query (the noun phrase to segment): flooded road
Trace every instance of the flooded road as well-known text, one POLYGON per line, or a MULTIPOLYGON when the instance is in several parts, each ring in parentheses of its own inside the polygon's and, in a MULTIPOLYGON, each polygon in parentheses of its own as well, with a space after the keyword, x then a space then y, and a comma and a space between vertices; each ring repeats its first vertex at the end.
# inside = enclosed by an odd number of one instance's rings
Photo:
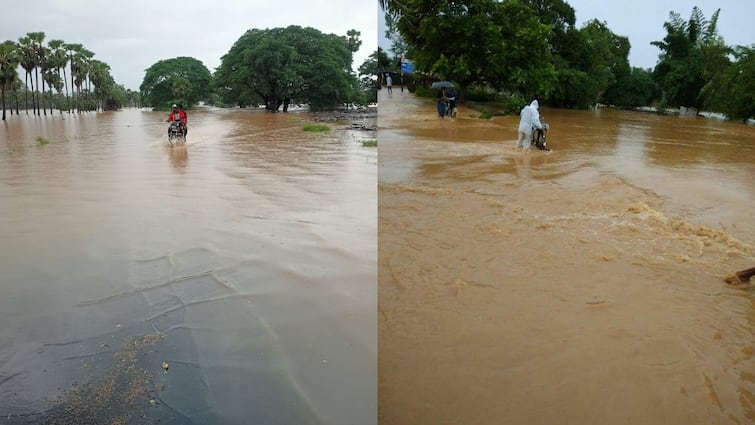
POLYGON ((392 95, 380 91, 379 121, 378 412, 379 424, 631 424, 755 424, 755 299, 751 286, 733 287, 723 282, 724 275, 755 266, 755 127, 703 118, 686 118, 607 110, 575 111, 540 108, 543 121, 552 125, 547 139, 552 151, 514 152, 519 116, 477 119, 474 111, 461 107, 457 119, 439 119, 432 101, 394 90, 392 95))
POLYGON ((49 118, 14 116, 0 128, 0 343, 0 423, 66 423, 295 424, 367 424, 376 422, 376 294, 377 252, 376 149, 362 147, 361 140, 375 139, 375 133, 348 129, 349 123, 329 123, 332 132, 306 133, 301 128, 314 117, 306 113, 275 114, 202 108, 189 113, 188 145, 169 149, 164 113, 134 110, 49 118))

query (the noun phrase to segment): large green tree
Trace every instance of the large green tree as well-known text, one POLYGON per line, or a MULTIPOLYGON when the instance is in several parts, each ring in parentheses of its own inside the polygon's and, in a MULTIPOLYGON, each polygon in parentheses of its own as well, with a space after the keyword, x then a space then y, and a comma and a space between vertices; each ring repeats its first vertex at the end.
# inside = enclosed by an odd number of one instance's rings
POLYGON ((705 84, 728 67, 729 61, 727 57, 730 52, 717 32, 717 23, 720 9, 716 10, 709 21, 698 7, 694 7, 688 21, 683 20, 677 12, 670 12, 668 21, 663 24, 667 33, 662 41, 655 41, 651 43, 661 50, 658 62, 654 70, 654 76, 663 93, 663 102, 669 106, 684 106, 699 109, 704 101, 701 92, 705 84))
POLYGON ((209 70, 198 60, 191 57, 178 57, 159 61, 148 68, 140 88, 142 104, 158 109, 169 110, 172 103, 182 103, 187 108, 209 98, 212 76, 209 70))
POLYGON ((377 102, 377 92, 379 77, 390 63, 388 56, 382 48, 378 47, 360 66, 358 69, 360 80, 360 86, 367 95, 366 100, 368 102, 377 102))
POLYGON ((551 29, 540 22, 533 8, 517 0, 442 0, 431 2, 424 0, 403 0, 396 5, 385 4, 389 11, 396 18, 396 26, 408 45, 407 56, 414 59, 416 71, 431 74, 438 78, 452 80, 463 86, 478 85, 487 85, 497 89, 521 92, 529 96, 537 93, 546 94, 552 91, 555 77, 548 41, 551 29))
POLYGON ((735 61, 727 66, 725 70, 711 79, 703 88, 701 93, 705 100, 706 108, 724 113, 731 119, 746 120, 755 116, 755 44, 748 46, 738 46, 733 49, 735 61))
POLYGON ((306 103, 314 110, 329 108, 360 99, 358 80, 351 70, 353 49, 359 47, 358 32, 349 32, 348 37, 331 34, 325 34, 314 28, 294 26, 284 28, 264 29, 251 29, 241 36, 223 57, 215 75, 218 89, 224 101, 242 106, 263 102, 268 111, 277 112, 282 105, 285 111, 290 102, 306 103))

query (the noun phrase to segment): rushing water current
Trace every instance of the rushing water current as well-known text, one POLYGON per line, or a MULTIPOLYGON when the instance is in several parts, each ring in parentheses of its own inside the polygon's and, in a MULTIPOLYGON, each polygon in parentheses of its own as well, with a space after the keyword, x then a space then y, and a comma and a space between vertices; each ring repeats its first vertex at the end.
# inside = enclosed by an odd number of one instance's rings
POLYGON ((552 151, 515 152, 518 116, 497 116, 490 120, 479 119, 477 112, 462 106, 456 119, 439 119, 433 102, 394 89, 392 94, 380 92, 379 129, 378 408, 380 424, 720 424, 755 424, 755 298, 750 286, 729 286, 721 279, 728 274, 755 266, 755 127, 739 123, 611 110, 576 111, 541 108, 542 120, 550 124, 547 141, 552 151))

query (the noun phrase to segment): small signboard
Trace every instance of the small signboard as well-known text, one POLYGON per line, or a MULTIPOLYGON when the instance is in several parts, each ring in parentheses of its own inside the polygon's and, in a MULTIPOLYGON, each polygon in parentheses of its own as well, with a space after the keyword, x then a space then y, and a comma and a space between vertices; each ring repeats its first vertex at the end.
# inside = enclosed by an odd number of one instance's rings
POLYGON ((412 61, 406 59, 402 59, 401 62, 401 72, 407 74, 412 74, 414 70, 414 65, 412 61))

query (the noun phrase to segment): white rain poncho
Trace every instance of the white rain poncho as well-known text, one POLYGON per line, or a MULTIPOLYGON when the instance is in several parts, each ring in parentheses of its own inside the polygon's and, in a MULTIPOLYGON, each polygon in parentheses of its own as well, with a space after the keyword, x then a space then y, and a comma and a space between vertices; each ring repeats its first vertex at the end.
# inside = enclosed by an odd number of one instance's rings
POLYGON ((539 105, 537 100, 533 100, 531 104, 525 107, 521 110, 520 115, 521 116, 518 131, 526 134, 527 135, 531 135, 534 128, 542 129, 542 125, 540 122, 538 109, 539 105))

